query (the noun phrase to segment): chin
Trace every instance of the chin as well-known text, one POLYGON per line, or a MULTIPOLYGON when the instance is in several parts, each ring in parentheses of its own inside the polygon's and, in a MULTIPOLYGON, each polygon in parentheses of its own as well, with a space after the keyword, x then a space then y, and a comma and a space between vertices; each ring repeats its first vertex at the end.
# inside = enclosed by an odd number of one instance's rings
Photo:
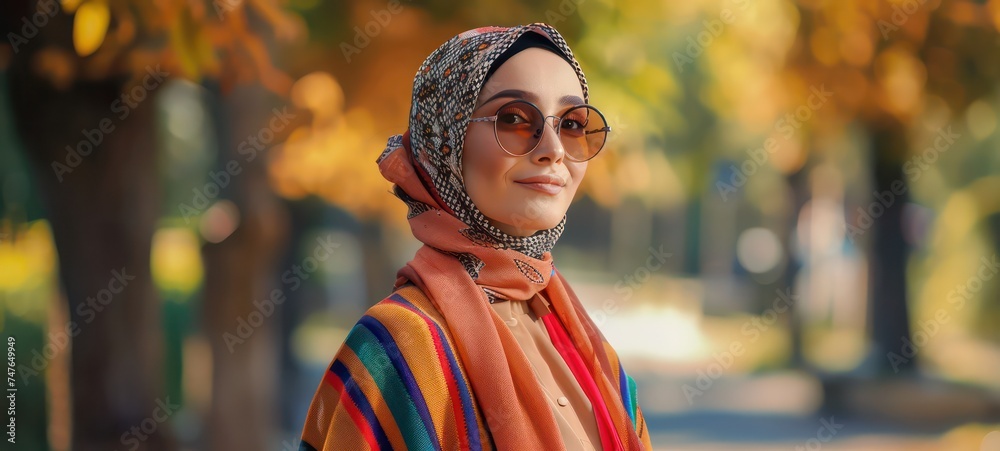
POLYGON ((551 220, 547 221, 541 221, 535 222, 531 224, 525 224, 522 229, 533 231, 538 231, 550 229, 555 227, 559 224, 559 220, 551 220))
POLYGON ((550 229, 556 227, 559 223, 562 217, 563 216, 558 216, 560 217, 550 219, 543 224, 542 225, 541 229, 550 229))
MULTIPOLYGON (((544 215, 539 215, 531 218, 525 217, 531 214, 532 210, 518 209, 520 210, 501 210, 504 212, 495 216, 483 212, 487 218, 509 218, 509 221, 498 221, 494 219, 489 219, 492 224, 500 228, 510 235, 521 236, 530 236, 535 234, 539 231, 553 228, 557 226, 566 214, 556 216, 552 214, 552 210, 556 207, 549 207, 544 215)), ((545 208, 545 205, 539 205, 540 208, 545 208)), ((538 212, 537 208, 534 212, 538 212)))

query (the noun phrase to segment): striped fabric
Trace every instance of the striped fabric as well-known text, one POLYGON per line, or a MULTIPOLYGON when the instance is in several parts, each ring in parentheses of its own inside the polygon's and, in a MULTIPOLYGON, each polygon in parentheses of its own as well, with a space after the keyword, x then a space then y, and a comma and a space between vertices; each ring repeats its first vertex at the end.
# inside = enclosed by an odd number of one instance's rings
MULTIPOLYGON (((313 398, 303 430, 300 450, 467 450, 496 449, 462 363, 454 350, 452 338, 442 317, 425 295, 413 285, 407 284, 371 308, 354 326, 326 372, 313 398)), ((610 346, 605 346, 609 356, 619 368, 616 386, 621 388, 622 399, 641 437, 647 435, 641 411, 635 401, 635 383, 624 372, 610 346)))

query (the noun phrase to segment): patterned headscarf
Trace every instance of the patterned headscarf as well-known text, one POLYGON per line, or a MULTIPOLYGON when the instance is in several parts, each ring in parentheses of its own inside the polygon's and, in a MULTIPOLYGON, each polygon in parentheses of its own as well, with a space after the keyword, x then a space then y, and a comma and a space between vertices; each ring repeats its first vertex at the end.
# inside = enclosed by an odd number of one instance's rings
POLYGON ((425 182, 432 193, 449 212, 499 245, 538 259, 552 249, 564 229, 566 216, 555 227, 524 237, 510 235, 491 225, 467 193, 462 175, 462 156, 466 131, 478 97, 492 63, 525 33, 535 32, 551 40, 570 62, 580 81, 585 103, 589 99, 586 79, 579 64, 562 36, 552 27, 542 22, 528 25, 512 27, 485 27, 467 31, 452 38, 427 57, 415 75, 409 124, 410 149, 425 182))

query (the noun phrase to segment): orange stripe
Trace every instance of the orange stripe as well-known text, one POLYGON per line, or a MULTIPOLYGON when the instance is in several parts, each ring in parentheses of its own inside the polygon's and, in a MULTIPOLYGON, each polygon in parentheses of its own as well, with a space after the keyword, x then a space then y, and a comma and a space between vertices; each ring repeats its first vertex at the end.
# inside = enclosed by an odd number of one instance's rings
POLYGON ((379 447, 375 438, 374 433, 369 424, 350 398, 344 385, 338 376, 329 371, 327 371, 324 377, 327 383, 340 393, 340 404, 344 409, 351 419, 370 449, 378 449, 379 447))

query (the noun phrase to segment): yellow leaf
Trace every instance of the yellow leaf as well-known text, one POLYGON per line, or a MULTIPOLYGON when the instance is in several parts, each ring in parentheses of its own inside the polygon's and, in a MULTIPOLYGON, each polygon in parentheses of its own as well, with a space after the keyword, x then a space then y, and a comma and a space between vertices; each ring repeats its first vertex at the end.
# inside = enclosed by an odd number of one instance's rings
POLYGON ((196 81, 200 79, 203 73, 203 65, 214 63, 211 61, 203 61, 203 52, 199 53, 199 40, 204 38, 204 34, 197 23, 193 19, 188 11, 181 11, 176 19, 170 23, 169 35, 170 47, 177 57, 185 76, 190 79, 196 81))
POLYGON ((73 13, 79 5, 81 0, 61 0, 62 10, 68 14, 73 13))
POLYGON ((94 0, 79 5, 74 18, 73 33, 73 42, 77 54, 82 57, 90 55, 98 49, 103 42, 109 25, 110 13, 108 6, 104 1, 94 0))

